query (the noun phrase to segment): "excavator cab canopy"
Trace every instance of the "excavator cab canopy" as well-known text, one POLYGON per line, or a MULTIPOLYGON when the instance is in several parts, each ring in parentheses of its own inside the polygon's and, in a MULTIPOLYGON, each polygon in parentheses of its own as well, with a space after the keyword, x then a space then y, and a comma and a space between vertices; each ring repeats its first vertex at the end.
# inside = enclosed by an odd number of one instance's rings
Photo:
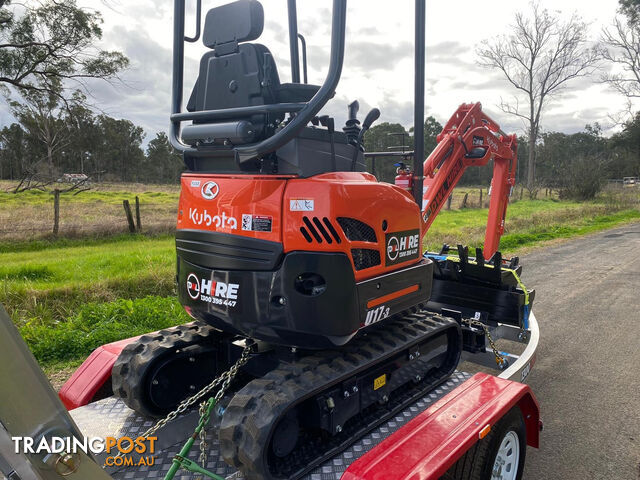
MULTIPOLYGON (((185 36, 185 0, 175 0, 174 29, 172 104, 170 139, 174 147, 183 154, 186 165, 192 172, 290 174, 305 177, 332 171, 365 171, 359 122, 355 117, 357 107, 350 106, 349 120, 343 131, 336 131, 333 118, 317 115, 335 93, 343 67, 347 8, 345 0, 333 0, 329 66, 325 80, 321 86, 306 84, 306 41, 298 32, 296 0, 287 0, 291 72, 292 83, 281 83, 274 57, 266 46, 256 42, 262 33, 264 25, 264 9, 257 0, 241 0, 213 8, 206 13, 201 33, 202 0, 196 2, 196 34, 192 37, 185 36), (201 40, 208 49, 201 59, 197 78, 183 112, 184 43, 201 40), (300 77, 299 41, 302 46, 304 84, 300 77)), ((423 157, 424 71, 424 0, 416 0, 416 119, 416 148, 423 150, 416 153, 414 171, 420 171, 423 157)), ((378 110, 368 118, 372 123, 379 114, 378 110)))

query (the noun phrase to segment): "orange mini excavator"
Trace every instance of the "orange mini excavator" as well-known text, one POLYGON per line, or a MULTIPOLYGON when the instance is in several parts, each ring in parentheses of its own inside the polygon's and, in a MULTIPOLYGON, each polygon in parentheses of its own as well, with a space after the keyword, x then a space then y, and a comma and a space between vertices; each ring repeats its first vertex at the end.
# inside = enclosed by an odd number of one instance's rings
POLYGON ((518 324, 525 318, 523 292, 509 279, 497 250, 516 159, 516 137, 503 134, 478 104, 462 105, 443 129, 438 146, 423 165, 424 69, 424 24, 416 23, 416 77, 414 170, 425 174, 414 178, 412 194, 365 171, 363 135, 381 113, 374 108, 360 124, 357 103, 351 104, 345 128, 336 131, 333 119, 318 112, 334 95, 342 69, 345 43, 346 0, 333 0, 330 64, 322 86, 301 83, 295 0, 288 0, 292 83, 281 83, 273 57, 267 47, 255 42, 263 31, 263 8, 257 0, 243 0, 209 9, 200 33, 200 1, 196 37, 185 37, 185 0, 175 0, 172 143, 183 155, 188 171, 183 174, 176 235, 178 296, 185 310, 198 322, 142 337, 125 348, 113 368, 113 389, 131 408, 148 415, 162 415, 226 370, 251 346, 250 358, 234 378, 217 411, 221 418, 218 432, 223 457, 249 478, 297 478, 447 378, 456 369, 463 347, 475 345, 462 319, 478 315, 518 324), (421 240, 466 167, 492 162, 495 170, 485 251, 472 260, 461 247, 455 259, 447 254, 424 255, 421 240), (206 48, 185 112, 182 108, 184 43, 200 39, 206 48), (455 284, 433 296, 437 284, 455 284))

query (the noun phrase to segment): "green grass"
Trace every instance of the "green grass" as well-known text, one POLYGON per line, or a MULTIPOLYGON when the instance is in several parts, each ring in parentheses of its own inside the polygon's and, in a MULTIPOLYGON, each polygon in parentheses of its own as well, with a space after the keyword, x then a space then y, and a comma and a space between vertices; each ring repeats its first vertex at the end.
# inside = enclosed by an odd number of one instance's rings
POLYGON ((175 258, 173 236, 156 237, 130 236, 126 238, 120 237, 113 241, 98 241, 84 245, 66 241, 61 245, 52 244, 40 250, 22 250, 0 253, 0 302, 7 308, 15 322, 19 325, 36 319, 44 324, 61 321, 75 313, 81 305, 89 301, 113 301, 119 298, 132 299, 149 295, 166 296, 174 293, 175 258))
POLYGON ((49 324, 34 319, 21 326, 19 330, 25 340, 40 363, 46 366, 71 364, 84 357, 98 346, 121 339, 143 334, 159 329, 191 321, 176 299, 152 296, 133 300, 121 299, 106 303, 92 302, 82 305, 77 312, 66 321, 49 324))
MULTIPOLYGON (((27 241, 0 244, 0 301, 7 309, 37 358, 48 371, 75 366, 96 347, 105 343, 190 321, 175 299, 175 249, 173 236, 118 235, 113 237, 27 241)), ((549 241, 590 233, 640 219, 637 203, 603 201, 577 203, 548 198, 540 200, 522 200, 509 205, 507 224, 500 249, 507 254, 516 254, 526 247, 542 245, 549 241)), ((443 243, 480 246, 483 240, 488 209, 464 209, 441 212, 425 238, 425 245, 431 250, 438 250, 443 243)))
MULTIPOLYGON (((101 203, 117 205, 121 204, 123 198, 133 198, 137 195, 142 203, 167 204, 177 204, 179 193, 175 192, 143 191, 144 192, 133 193, 126 191, 110 190, 106 191, 98 190, 90 190, 79 193, 76 195, 74 191, 60 194, 61 205, 76 203, 101 203)), ((49 191, 33 190, 29 190, 15 194, 5 191, 0 191, 0 204, 9 208, 26 204, 33 205, 47 206, 51 204, 52 200, 52 195, 49 191)), ((68 188, 68 185, 63 185, 59 188, 68 188)))
MULTIPOLYGON (((640 210, 632 204, 614 205, 600 201, 580 203, 550 199, 517 201, 509 205, 505 230, 500 243, 500 250, 506 254, 517 254, 519 250, 525 247, 535 247, 552 240, 582 235, 613 227, 620 224, 640 219, 640 210)), ((462 243, 475 247, 483 245, 488 209, 464 209, 462 210, 441 211, 425 238, 425 246, 430 250, 439 250, 443 243, 453 244, 462 243)))
POLYGON ((620 212, 604 215, 597 215, 585 218, 572 223, 559 225, 538 226, 526 232, 520 233, 511 233, 504 236, 501 242, 501 249, 507 252, 516 252, 519 248, 539 245, 552 240, 566 238, 588 234, 617 226, 628 222, 640 220, 640 210, 625 210, 620 212))

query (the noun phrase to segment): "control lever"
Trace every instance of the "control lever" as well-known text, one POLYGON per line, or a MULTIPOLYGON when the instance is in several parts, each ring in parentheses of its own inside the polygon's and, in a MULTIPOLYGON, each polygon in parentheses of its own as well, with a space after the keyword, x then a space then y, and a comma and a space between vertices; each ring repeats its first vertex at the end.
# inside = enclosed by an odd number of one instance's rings
POLYGON ((357 118, 357 114, 359 109, 359 102, 356 100, 348 105, 348 119, 344 127, 343 126, 343 131, 347 138, 347 142, 352 145, 358 148, 357 138, 360 132, 360 122, 357 118))
POLYGON ((365 133, 371 126, 380 116, 380 110, 377 108, 373 108, 366 116, 359 134, 357 138, 357 144, 352 161, 351 171, 355 171, 357 160, 359 150, 364 151, 363 145, 362 141, 365 133))
POLYGON ((318 117, 320 124, 327 127, 330 137, 331 153, 332 167, 332 171, 337 171, 336 159, 335 148, 334 136, 335 128, 335 123, 334 118, 327 115, 322 116, 318 117))
POLYGON ((363 123, 362 128, 358 136, 358 143, 362 146, 362 140, 365 133, 370 127, 380 116, 380 110, 377 108, 373 108, 367 115, 363 123))
POLYGON ((349 121, 356 120, 357 124, 361 123, 357 120, 357 114, 359 110, 359 102, 355 99, 353 102, 348 105, 348 119, 347 124, 349 124, 349 121))

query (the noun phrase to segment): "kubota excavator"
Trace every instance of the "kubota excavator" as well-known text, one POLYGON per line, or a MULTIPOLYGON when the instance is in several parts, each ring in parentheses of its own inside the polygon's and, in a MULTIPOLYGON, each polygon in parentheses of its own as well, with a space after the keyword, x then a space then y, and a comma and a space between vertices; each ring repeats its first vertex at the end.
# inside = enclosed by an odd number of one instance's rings
POLYGON ((266 47, 255 42, 263 31, 263 8, 257 0, 243 0, 209 9, 200 33, 200 1, 196 37, 185 37, 185 1, 175 0, 173 87, 171 141, 182 154, 188 170, 182 177, 176 236, 178 299, 196 323, 141 337, 124 348, 112 370, 113 393, 133 409, 145 415, 161 416, 224 372, 244 354, 247 360, 229 381, 226 397, 219 399, 221 420, 219 435, 222 457, 250 479, 297 478, 446 379, 456 369, 462 352, 483 350, 485 333, 468 320, 524 325, 533 296, 519 285, 517 260, 503 261, 498 251, 510 189, 513 185, 517 143, 514 135, 506 135, 478 104, 462 104, 438 136, 439 144, 423 164, 424 70, 424 24, 417 33, 416 53, 416 80, 414 169, 425 177, 414 175, 412 194, 365 171, 363 135, 381 113, 374 108, 360 125, 357 103, 351 104, 345 128, 338 132, 332 118, 318 114, 335 93, 344 59, 346 1, 333 0, 330 66, 323 86, 300 83, 295 0, 289 0, 292 83, 281 83, 273 57, 266 47), (438 212, 467 167, 491 163, 494 169, 485 248, 471 258, 464 247, 452 256, 445 245, 441 253, 424 255, 422 241, 438 212), (184 41, 194 42, 201 37, 206 48, 186 109, 182 111, 184 41))

